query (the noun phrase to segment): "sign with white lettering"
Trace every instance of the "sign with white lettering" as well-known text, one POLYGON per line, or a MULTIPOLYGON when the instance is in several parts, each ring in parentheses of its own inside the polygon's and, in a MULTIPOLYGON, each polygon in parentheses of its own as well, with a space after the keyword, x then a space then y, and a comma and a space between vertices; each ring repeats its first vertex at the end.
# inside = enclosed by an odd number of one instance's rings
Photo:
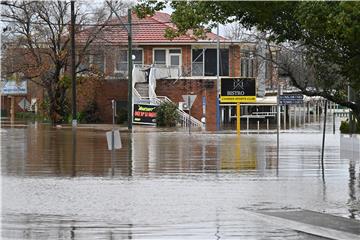
POLYGON ((26 95, 27 93, 27 81, 24 81, 18 82, 11 80, 7 80, 9 81, 1 81, 1 95, 26 95))
POLYGON ((255 78, 221 78, 221 82, 220 101, 223 103, 230 103, 241 102, 245 103, 250 102, 256 102, 256 83, 255 78))
POLYGON ((287 95, 280 95, 279 97, 279 101, 281 105, 299 104, 303 104, 303 95, 296 94, 290 95, 291 94, 287 95))
POLYGON ((156 110, 158 106, 157 105, 141 104, 134 104, 133 121, 133 123, 140 124, 152 125, 156 125, 156 119, 157 115, 156 110))

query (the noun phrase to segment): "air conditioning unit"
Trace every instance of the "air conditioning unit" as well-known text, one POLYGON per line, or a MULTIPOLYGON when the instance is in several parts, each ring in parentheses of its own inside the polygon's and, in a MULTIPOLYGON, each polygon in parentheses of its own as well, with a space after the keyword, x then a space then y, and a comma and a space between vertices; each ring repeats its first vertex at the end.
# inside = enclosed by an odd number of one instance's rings
POLYGON ((179 102, 179 109, 182 110, 189 110, 189 108, 186 102, 179 102))

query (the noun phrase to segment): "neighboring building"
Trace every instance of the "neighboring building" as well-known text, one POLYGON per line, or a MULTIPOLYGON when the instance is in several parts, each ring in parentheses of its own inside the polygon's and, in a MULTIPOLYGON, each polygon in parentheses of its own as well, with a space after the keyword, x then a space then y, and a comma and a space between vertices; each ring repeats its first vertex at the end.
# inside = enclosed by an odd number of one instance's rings
MULTIPOLYGON (((134 84, 134 102, 143 101, 161 96, 169 99, 181 107, 184 101, 182 95, 195 94, 197 97, 191 109, 191 113, 197 120, 206 117, 206 130, 216 130, 217 72, 217 38, 220 42, 220 59, 219 72, 220 77, 256 77, 258 73, 255 44, 229 40, 213 33, 207 33, 205 39, 198 39, 189 33, 177 38, 170 40, 164 37, 165 29, 175 27, 170 21, 170 15, 158 12, 153 16, 140 19, 135 15, 132 16, 132 31, 134 66, 133 80, 134 84), (156 81, 150 84, 145 72, 151 66, 156 72, 155 77, 156 81)), ((111 23, 96 41, 92 48, 97 50, 88 57, 88 64, 95 65, 104 72, 106 81, 97 92, 95 99, 100 107, 101 115, 106 122, 111 122, 111 100, 116 99, 120 107, 127 105, 127 77, 128 73, 127 48, 128 35, 124 26, 117 21, 112 21, 111 23)), ((220 122, 225 123, 232 123, 235 113, 235 104, 221 104, 220 122)), ((266 71, 267 83, 273 82, 276 77, 273 69, 267 66, 266 71)), ((86 30, 77 36, 77 44, 83 44, 87 38, 86 30)), ((245 113, 250 110, 244 106, 241 111, 245 113)), ((266 105, 274 105, 276 101, 271 101, 266 105)), ((127 18, 123 17, 123 22, 127 23, 127 18)))

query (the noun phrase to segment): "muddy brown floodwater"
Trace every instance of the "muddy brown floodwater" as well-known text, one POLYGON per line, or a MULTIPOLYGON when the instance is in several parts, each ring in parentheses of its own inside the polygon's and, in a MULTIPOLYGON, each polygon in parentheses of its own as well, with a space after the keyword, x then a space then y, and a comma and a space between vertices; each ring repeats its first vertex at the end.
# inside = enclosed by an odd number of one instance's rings
POLYGON ((280 155, 277 161, 276 134, 220 134, 195 132, 190 135, 185 131, 173 132, 137 127, 133 133, 121 132, 123 148, 112 155, 107 149, 105 131, 92 129, 59 129, 40 124, 36 125, 30 123, 22 127, 1 127, 2 219, 2 239, 146 239, 321 239, 254 216, 253 211, 273 209, 277 210, 304 209, 360 220, 360 157, 340 152, 340 134, 328 134, 326 139, 325 162, 325 181, 323 181, 320 161, 322 131, 282 133, 280 137, 280 155))

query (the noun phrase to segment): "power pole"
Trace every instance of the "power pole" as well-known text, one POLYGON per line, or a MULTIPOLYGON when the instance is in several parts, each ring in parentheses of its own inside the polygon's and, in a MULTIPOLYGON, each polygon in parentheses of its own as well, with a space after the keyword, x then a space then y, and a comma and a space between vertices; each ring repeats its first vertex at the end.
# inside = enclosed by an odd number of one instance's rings
POLYGON ((75 1, 71 1, 71 68, 72 88, 72 127, 77 127, 77 115, 76 96, 76 80, 75 51, 75 11, 74 7, 75 1))
POLYGON ((132 72, 133 68, 132 59, 132 23, 131 16, 132 12, 131 9, 128 9, 128 25, 126 25, 118 14, 113 7, 110 1, 106 1, 111 10, 116 16, 118 19, 120 23, 126 30, 128 34, 128 129, 131 130, 132 128, 132 110, 133 106, 132 97, 132 72))
POLYGON ((132 52, 132 28, 131 23, 132 19, 131 18, 131 13, 132 15, 131 9, 128 9, 128 105, 129 103, 128 110, 128 129, 131 130, 132 128, 132 105, 133 107, 132 98, 132 73, 133 69, 132 52))

